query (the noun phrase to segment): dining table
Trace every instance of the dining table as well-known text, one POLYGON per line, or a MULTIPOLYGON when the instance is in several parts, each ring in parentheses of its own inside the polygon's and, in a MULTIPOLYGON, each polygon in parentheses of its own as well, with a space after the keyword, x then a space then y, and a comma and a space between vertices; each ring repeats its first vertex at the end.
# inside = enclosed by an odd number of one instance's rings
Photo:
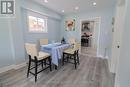
POLYGON ((41 45, 41 51, 46 52, 51 54, 52 63, 57 66, 59 65, 59 61, 62 57, 63 53, 64 50, 70 47, 71 47, 71 45, 67 43, 66 44, 64 43, 65 44, 61 43, 57 42, 59 43, 54 43, 45 45, 41 45))

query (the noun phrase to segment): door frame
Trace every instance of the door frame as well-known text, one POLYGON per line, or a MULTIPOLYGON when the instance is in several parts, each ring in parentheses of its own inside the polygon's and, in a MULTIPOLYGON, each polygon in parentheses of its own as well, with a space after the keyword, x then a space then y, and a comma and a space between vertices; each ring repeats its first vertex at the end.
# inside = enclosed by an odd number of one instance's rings
MULTIPOLYGON (((80 19, 80 39, 81 41, 82 28, 82 21, 97 21, 98 19, 99 25, 98 35, 97 42, 96 55, 98 57, 100 57, 99 50, 100 37, 101 24, 101 17, 100 16, 98 17, 94 17, 84 18, 80 19)), ((95 29, 94 30, 95 32, 95 29)))

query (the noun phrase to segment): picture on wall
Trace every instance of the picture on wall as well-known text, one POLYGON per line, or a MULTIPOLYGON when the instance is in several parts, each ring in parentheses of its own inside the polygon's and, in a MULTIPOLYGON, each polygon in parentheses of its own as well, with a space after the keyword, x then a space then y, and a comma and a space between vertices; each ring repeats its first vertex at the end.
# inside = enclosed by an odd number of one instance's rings
POLYGON ((75 31, 75 19, 71 19, 73 20, 67 20, 66 23, 66 31, 75 31))

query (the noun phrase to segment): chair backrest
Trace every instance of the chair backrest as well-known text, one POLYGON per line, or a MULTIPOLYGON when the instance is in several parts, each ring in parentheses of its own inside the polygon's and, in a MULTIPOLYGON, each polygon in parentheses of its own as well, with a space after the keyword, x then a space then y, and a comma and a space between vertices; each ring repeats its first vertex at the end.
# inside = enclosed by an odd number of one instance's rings
POLYGON ((75 43, 74 46, 73 50, 74 49, 75 50, 79 50, 81 45, 80 43, 75 43))
POLYGON ((25 46, 27 54, 31 56, 32 60, 33 59, 35 58, 33 57, 38 55, 37 47, 36 44, 26 43, 25 42, 25 46))
POLYGON ((76 43, 76 39, 71 37, 70 39, 69 37, 68 43, 71 44, 75 44, 76 43))
POLYGON ((48 39, 40 39, 40 45, 47 45, 48 43, 48 39))

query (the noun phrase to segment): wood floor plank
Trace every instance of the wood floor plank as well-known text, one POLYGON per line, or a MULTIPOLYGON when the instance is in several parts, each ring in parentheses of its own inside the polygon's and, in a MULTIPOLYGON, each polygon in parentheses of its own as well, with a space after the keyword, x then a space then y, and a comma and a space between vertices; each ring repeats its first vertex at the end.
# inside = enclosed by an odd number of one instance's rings
POLYGON ((114 76, 113 74, 109 72, 107 61, 106 59, 103 59, 95 57, 95 53, 95 52, 92 51, 94 50, 90 50, 89 52, 90 47, 89 49, 83 48, 82 47, 82 52, 80 55, 80 65, 77 66, 77 70, 76 71, 73 64, 71 64, 65 63, 65 65, 58 68, 58 70, 54 70, 51 72, 50 73, 49 69, 40 73, 38 76, 38 80, 35 84, 34 77, 35 76, 30 75, 28 79, 26 76, 27 70, 27 67, 24 67, 18 70, 11 70, 5 73, 0 74, 0 87, 114 87, 114 76), (94 54, 94 55, 90 55, 93 54, 94 54))

